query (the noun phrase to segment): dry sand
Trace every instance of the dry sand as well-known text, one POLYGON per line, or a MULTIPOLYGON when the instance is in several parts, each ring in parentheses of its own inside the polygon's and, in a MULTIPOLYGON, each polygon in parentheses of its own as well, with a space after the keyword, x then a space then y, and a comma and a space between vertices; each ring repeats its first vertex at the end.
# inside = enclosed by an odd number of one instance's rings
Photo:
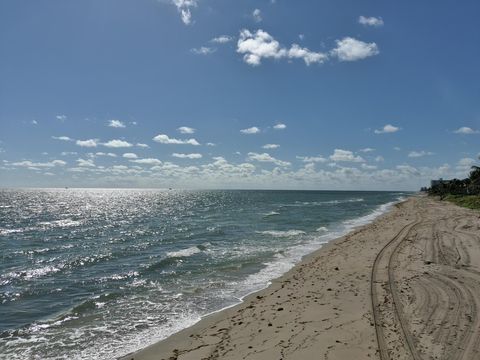
POLYGON ((480 222, 479 213, 424 197, 414 197, 396 206, 393 210, 368 225, 332 242, 309 256, 266 289, 247 297, 243 303, 205 318, 195 325, 136 353, 125 356, 125 360, 141 360, 260 359, 264 360, 309 359, 330 359, 343 360, 374 359, 480 359, 480 320, 478 311, 480 304, 480 222))

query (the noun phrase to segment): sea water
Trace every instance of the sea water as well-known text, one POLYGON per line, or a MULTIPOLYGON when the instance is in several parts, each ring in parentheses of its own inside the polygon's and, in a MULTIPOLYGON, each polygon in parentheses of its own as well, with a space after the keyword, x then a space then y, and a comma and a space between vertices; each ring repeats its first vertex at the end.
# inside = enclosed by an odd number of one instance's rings
POLYGON ((204 315, 238 303, 245 295, 268 286, 270 280, 286 272, 305 255, 319 248, 328 241, 372 220, 408 194, 399 192, 277 191, 200 191, 109 189, 7 189, 0 192, 0 359, 112 359, 148 345, 195 323, 204 315))

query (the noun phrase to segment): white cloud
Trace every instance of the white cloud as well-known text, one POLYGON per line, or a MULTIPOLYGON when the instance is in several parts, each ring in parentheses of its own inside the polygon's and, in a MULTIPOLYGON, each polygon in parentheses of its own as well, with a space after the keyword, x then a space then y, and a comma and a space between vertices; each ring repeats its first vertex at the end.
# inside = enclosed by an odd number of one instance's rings
POLYGON ((130 159, 136 159, 139 157, 134 153, 124 153, 123 156, 123 158, 130 159))
POLYGON ((267 149, 276 149, 280 147, 280 145, 276 144, 266 144, 262 146, 262 148, 267 149))
POLYGON ((118 128, 125 128, 126 126, 122 121, 118 120, 109 120, 108 125, 109 127, 118 128))
POLYGON ((339 149, 335 149, 333 154, 329 157, 331 161, 342 162, 366 162, 363 158, 359 156, 355 156, 352 151, 339 149))
POLYGON ((418 176, 420 175, 420 171, 414 167, 413 167, 409 165, 398 165, 397 164, 396 169, 400 170, 401 173, 404 173, 408 175, 418 176))
POLYGON ((397 146, 393 148, 395 151, 400 151, 401 149, 401 148, 397 146))
POLYGON ((195 139, 193 138, 183 140, 179 139, 171 138, 167 135, 163 134, 159 134, 153 138, 154 141, 159 143, 166 144, 185 144, 197 146, 201 144, 195 139))
POLYGON ((368 165, 364 163, 362 163, 361 166, 362 169, 367 170, 376 170, 377 168, 377 166, 373 165, 368 165))
POLYGON ((77 165, 80 167, 95 167, 94 161, 91 159, 77 159, 77 165))
POLYGON ((240 130, 241 133, 244 134, 256 134, 260 132, 260 130, 259 128, 254 126, 255 127, 252 127, 240 130))
POLYGON ((408 155, 408 157, 413 158, 415 158, 427 156, 434 155, 434 153, 433 152, 425 151, 421 150, 423 151, 411 151, 408 155))
POLYGON ((67 116, 65 115, 56 115, 56 119, 62 122, 64 122, 67 118, 67 116))
POLYGON ((191 134, 195 133, 195 129, 190 127, 182 126, 177 129, 180 133, 185 134, 191 134))
POLYGON ((38 125, 38 122, 36 120, 32 120, 31 123, 32 124, 34 125, 38 125))
POLYGON ((97 147, 98 143, 98 139, 89 139, 87 140, 77 140, 75 144, 81 147, 97 147))
POLYGON ((476 160, 472 158, 463 158, 459 160, 456 166, 456 169, 462 173, 464 174, 468 174, 471 170, 471 168, 476 162, 476 160))
POLYGON ((172 156, 177 158, 188 159, 198 159, 202 158, 202 155, 198 153, 182 154, 184 153, 173 153, 172 156))
POLYGON ((401 128, 394 126, 390 124, 386 124, 382 129, 377 129, 373 132, 376 134, 393 133, 394 133, 400 130, 401 128))
POLYGON ((142 143, 137 143, 136 146, 142 148, 148 148, 150 147, 146 144, 142 143))
POLYGON ((215 43, 224 44, 229 42, 233 40, 233 37, 226 35, 223 35, 216 37, 210 40, 211 42, 215 43))
POLYGON ((262 17, 261 10, 257 8, 252 12, 252 16, 255 22, 259 23, 260 22, 263 20, 262 17))
POLYGON ((248 154, 248 158, 249 160, 253 160, 261 162, 268 162, 273 163, 279 166, 284 167, 290 166, 292 164, 289 162, 283 161, 275 158, 270 155, 270 154, 266 153, 258 154, 260 153, 249 152, 248 154))
POLYGON ((217 50, 215 48, 207 47, 203 46, 199 48, 193 48, 192 47, 191 52, 198 55, 208 55, 213 53, 217 50))
POLYGON ((143 159, 130 160, 130 161, 138 164, 151 165, 159 165, 163 162, 158 159, 154 158, 145 158, 143 159))
POLYGON ((130 147, 134 146, 130 143, 122 140, 114 139, 102 144, 103 146, 111 148, 124 148, 130 147))
POLYGON ((64 141, 73 141, 73 139, 67 136, 63 136, 55 137, 57 136, 52 136, 52 140, 53 139, 64 141))
POLYGON ((380 17, 370 17, 360 16, 358 20, 359 23, 366 26, 380 27, 384 25, 384 22, 382 18, 380 17))
POLYGON ((205 144, 207 145, 205 146, 216 146, 216 144, 211 142, 209 142, 205 144))
POLYGON ((351 37, 346 37, 341 40, 336 40, 337 47, 330 51, 332 55, 337 57, 341 61, 355 61, 379 54, 378 46, 374 43, 368 43, 355 39, 351 37))
POLYGON ((376 150, 372 148, 367 148, 369 147, 361 149, 359 151, 364 153, 368 153, 373 152, 376 150))
POLYGON ((314 63, 322 63, 327 59, 328 55, 318 52, 313 52, 306 48, 301 48, 298 44, 293 44, 290 49, 281 46, 279 42, 266 32, 260 29, 253 33, 245 29, 240 32, 239 39, 237 43, 237 53, 244 54, 243 61, 252 66, 259 66, 263 58, 280 59, 284 58, 291 59, 303 59, 307 65, 314 63))
POLYGON ((298 35, 299 39, 303 41, 305 37, 305 35, 304 34, 300 34, 298 35))
POLYGON ((286 129, 287 126, 286 125, 282 123, 279 123, 275 125, 272 127, 276 130, 281 130, 286 129))
POLYGON ((96 157, 100 156, 117 157, 117 155, 113 153, 106 153, 102 152, 98 152, 94 154, 89 154, 89 156, 96 157))
POLYGON ((476 134, 480 133, 480 131, 472 129, 473 128, 467 127, 460 127, 460 128, 454 131, 454 133, 459 134, 466 134, 464 135, 476 134))
POLYGON ((62 152, 61 155, 63 156, 76 155, 79 153, 75 152, 62 152))
POLYGON ((35 168, 50 168, 58 166, 64 166, 68 163, 62 160, 54 160, 49 162, 37 163, 27 160, 26 161, 16 162, 10 164, 10 165, 18 167, 35 168))
POLYGON ((191 14, 191 8, 193 8, 197 6, 198 2, 197 0, 172 0, 172 2, 177 8, 181 15, 181 18, 184 24, 187 25, 191 24, 191 19, 192 15, 191 14))
POLYGON ((327 161, 327 159, 321 156, 315 156, 311 157, 305 156, 297 156, 296 158, 301 160, 305 163, 313 163, 318 162, 323 163, 327 161))
POLYGON ((384 162, 384 157, 379 155, 379 157, 378 155, 375 159, 376 162, 384 162))

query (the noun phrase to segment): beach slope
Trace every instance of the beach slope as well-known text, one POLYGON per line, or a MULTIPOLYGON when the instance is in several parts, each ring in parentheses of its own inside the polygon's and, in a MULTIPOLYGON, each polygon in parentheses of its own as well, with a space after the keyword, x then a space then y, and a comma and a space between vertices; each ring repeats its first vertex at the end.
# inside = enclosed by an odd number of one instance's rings
POLYGON ((330 243, 309 256, 266 289, 251 295, 241 304, 204 318, 197 324, 136 353, 125 356, 123 360, 139 360, 260 359, 264 360, 295 359, 333 359, 337 360, 362 359, 480 359, 480 319, 478 315, 480 304, 480 224, 479 213, 425 197, 414 197, 400 204, 374 222, 330 243))

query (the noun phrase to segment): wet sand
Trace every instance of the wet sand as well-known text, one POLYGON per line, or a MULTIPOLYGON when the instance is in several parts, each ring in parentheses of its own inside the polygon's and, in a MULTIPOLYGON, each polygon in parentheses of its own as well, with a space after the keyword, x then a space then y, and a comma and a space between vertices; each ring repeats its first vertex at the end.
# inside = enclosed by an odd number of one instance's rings
POLYGON ((480 320, 478 312, 480 305, 480 213, 424 197, 415 197, 395 206, 392 210, 371 223, 335 240, 309 256, 266 289, 248 296, 243 303, 204 318, 197 324, 136 353, 125 356, 122 360, 141 360, 260 359, 264 360, 309 359, 332 359, 340 360, 365 359, 480 359, 480 320))

